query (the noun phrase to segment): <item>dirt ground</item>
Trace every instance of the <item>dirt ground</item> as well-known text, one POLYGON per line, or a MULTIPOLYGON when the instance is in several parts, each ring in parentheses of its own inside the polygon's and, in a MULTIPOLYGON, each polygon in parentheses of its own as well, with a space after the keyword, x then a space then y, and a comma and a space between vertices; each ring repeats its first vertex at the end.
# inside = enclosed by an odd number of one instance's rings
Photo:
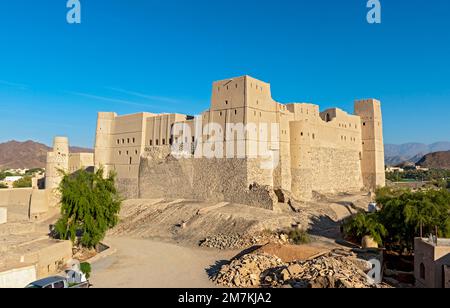
MULTIPOLYGON (((280 205, 281 211, 277 212, 237 204, 200 202, 191 200, 170 200, 160 199, 126 200, 123 205, 118 226, 109 232, 106 241, 116 249, 117 253, 93 263, 92 283, 97 287, 184 287, 189 288, 214 287, 208 276, 208 272, 212 271, 226 261, 237 255, 240 251, 222 251, 198 247, 200 241, 207 237, 222 234, 251 234, 269 229, 273 230, 285 228, 295 224, 309 230, 310 234, 328 247, 334 247, 339 236, 340 221, 357 210, 367 208, 370 197, 362 193, 353 195, 345 194, 334 196, 322 196, 313 202, 301 204, 295 213, 286 205, 280 205)), ((49 225, 56 221, 57 212, 38 222, 31 223, 18 219, 0 227, 0 266, 7 266, 9 258, 16 259, 24 249, 30 249, 48 238, 49 225)), ((286 256, 308 256, 322 251, 322 247, 314 248, 286 252, 286 256)))
POLYGON ((211 288, 216 286, 209 280, 207 271, 213 268, 223 260, 228 260, 236 255, 238 251, 221 251, 182 246, 174 244, 150 240, 125 238, 107 238, 106 242, 118 250, 115 254, 95 262, 92 266, 92 274, 91 283, 98 288, 211 288))
POLYGON ((335 241, 339 236, 340 221, 360 209, 367 208, 370 198, 362 193, 353 195, 325 196, 312 203, 304 203, 296 214, 287 208, 280 213, 234 204, 223 203, 219 204, 181 200, 146 199, 125 201, 122 208, 120 224, 108 234, 106 241, 116 249, 116 253, 94 263, 91 281, 95 287, 127 288, 131 287, 186 288, 204 288, 217 287, 210 281, 209 276, 217 267, 239 254, 242 251, 217 250, 197 247, 200 239, 220 233, 236 233, 243 234, 272 229, 288 227, 293 223, 297 223, 309 229, 316 242, 315 244, 297 247, 288 247, 281 250, 273 245, 261 249, 271 253, 279 252, 287 259, 306 259, 336 247, 335 241))
POLYGON ((225 203, 220 204, 179 199, 180 200, 150 199, 126 200, 123 205, 120 216, 122 221, 116 228, 109 232, 109 236, 149 239, 171 240, 175 242, 196 246, 199 242, 209 236, 220 234, 245 234, 263 231, 268 229, 273 230, 287 228, 294 224, 299 225, 303 228, 310 230, 312 235, 322 237, 334 239, 340 235, 340 221, 360 209, 366 209, 370 199, 367 195, 361 193, 350 195, 345 194, 331 197, 324 196, 319 200, 303 204, 298 208, 298 212, 294 212, 286 205, 280 207, 284 210, 278 213, 271 211, 239 204, 225 203))

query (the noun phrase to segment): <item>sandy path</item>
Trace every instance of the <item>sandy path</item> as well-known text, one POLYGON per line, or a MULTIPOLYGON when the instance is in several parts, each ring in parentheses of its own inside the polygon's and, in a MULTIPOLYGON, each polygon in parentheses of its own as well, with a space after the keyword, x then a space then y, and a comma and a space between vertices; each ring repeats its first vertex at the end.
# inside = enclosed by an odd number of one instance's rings
POLYGON ((111 237, 105 241, 117 249, 116 253, 92 264, 92 276, 90 280, 94 287, 105 288, 134 288, 138 287, 151 288, 205 288, 216 287, 208 278, 206 270, 218 261, 227 260, 235 256, 238 252, 209 250, 179 246, 175 244, 166 243, 149 240, 111 237))

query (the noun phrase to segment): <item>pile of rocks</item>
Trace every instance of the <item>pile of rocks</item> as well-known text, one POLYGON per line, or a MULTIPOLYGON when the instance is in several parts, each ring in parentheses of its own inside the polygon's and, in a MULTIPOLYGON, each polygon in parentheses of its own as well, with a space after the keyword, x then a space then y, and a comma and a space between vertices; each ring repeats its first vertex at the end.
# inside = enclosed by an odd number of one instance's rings
POLYGON ((256 288, 261 286, 261 281, 269 274, 268 271, 277 269, 284 266, 283 262, 279 258, 266 254, 249 254, 234 260, 231 263, 223 266, 213 279, 216 284, 228 287, 249 288, 256 288))
POLYGON ((309 261, 288 263, 284 263, 277 257, 264 254, 252 254, 246 255, 239 259, 234 260, 229 264, 222 267, 213 280, 217 284, 228 287, 247 288, 265 287, 270 288, 290 287, 299 288, 373 288, 378 286, 369 283, 368 278, 364 271, 370 269, 370 264, 350 254, 343 254, 336 252, 332 252, 328 254, 309 261))
POLYGON ((289 243, 289 238, 286 234, 282 233, 260 232, 262 233, 251 235, 229 234, 220 234, 208 237, 204 240, 199 243, 201 247, 213 248, 222 250, 231 249, 243 249, 251 247, 257 245, 263 245, 268 243, 272 243, 283 244, 289 243))

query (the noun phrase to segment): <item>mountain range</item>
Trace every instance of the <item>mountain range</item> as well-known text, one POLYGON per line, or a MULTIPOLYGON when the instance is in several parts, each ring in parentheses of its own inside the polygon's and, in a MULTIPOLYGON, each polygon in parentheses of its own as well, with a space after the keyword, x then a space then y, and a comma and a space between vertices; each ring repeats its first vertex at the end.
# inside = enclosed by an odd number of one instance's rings
POLYGON ((450 142, 439 142, 428 145, 421 143, 408 143, 399 145, 389 144, 385 144, 385 159, 386 165, 393 166, 406 162, 410 162, 415 163, 419 162, 424 156, 431 153, 440 152, 450 151, 450 142))
MULTIPOLYGON (((0 143, 0 169, 22 169, 41 168, 45 168, 47 152, 53 151, 49 146, 29 140, 24 142, 12 141, 4 143, 0 143)), ((93 150, 79 147, 70 147, 70 153, 93 152, 93 150)))

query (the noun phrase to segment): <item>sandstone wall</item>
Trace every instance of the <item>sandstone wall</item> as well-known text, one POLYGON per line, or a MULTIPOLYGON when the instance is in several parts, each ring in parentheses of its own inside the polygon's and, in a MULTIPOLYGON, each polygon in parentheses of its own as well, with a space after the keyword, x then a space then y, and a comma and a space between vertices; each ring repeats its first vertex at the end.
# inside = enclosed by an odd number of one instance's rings
POLYGON ((25 188, 23 189, 1 189, 0 192, 0 206, 15 206, 24 207, 28 208, 30 201, 31 195, 33 191, 32 189, 25 188))
POLYGON ((134 199, 139 197, 139 182, 137 178, 136 179, 124 178, 117 178, 116 181, 117 188, 119 193, 122 198, 127 199, 134 199))
POLYGON ((311 161, 311 176, 303 178, 303 181, 311 181, 311 189, 320 193, 333 193, 359 191, 364 187, 361 172, 361 163, 359 153, 360 152, 348 149, 324 148, 312 148, 311 161))
POLYGON ((189 158, 177 159, 170 155, 170 149, 167 147, 150 149, 146 156, 141 159, 139 182, 139 198, 179 198, 222 202, 223 201, 245 204, 269 209, 273 209, 276 199, 276 195, 270 187, 263 185, 255 185, 249 182, 247 171, 249 163, 246 159, 223 159, 189 158))
POLYGON ((37 279, 36 270, 36 266, 26 266, 19 268, 0 272, 0 289, 9 288, 23 288, 29 284, 29 283, 33 282, 37 279))

